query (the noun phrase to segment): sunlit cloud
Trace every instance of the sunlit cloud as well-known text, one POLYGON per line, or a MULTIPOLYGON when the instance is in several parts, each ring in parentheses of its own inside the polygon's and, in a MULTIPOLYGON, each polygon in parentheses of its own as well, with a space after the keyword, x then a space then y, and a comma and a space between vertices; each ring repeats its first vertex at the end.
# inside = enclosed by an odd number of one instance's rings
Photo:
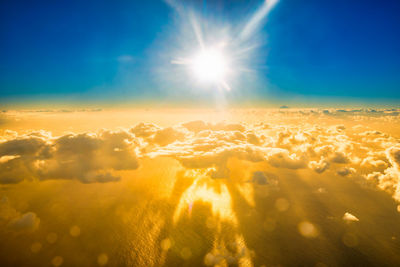
POLYGON ((357 217, 352 214, 348 212, 347 212, 344 214, 342 219, 347 222, 357 222, 360 220, 357 217))
MULTIPOLYGON (((141 112, 135 122, 121 128, 109 127, 116 119, 100 120, 97 128, 92 126, 93 132, 81 127, 73 131, 53 133, 58 125, 39 122, 30 125, 41 130, 21 130, 19 125, 9 124, 11 130, 2 130, 0 138, 0 182, 3 190, 0 205, 0 235, 7 237, 21 236, 28 239, 23 247, 28 254, 21 256, 47 254, 46 263, 58 266, 79 262, 84 258, 101 266, 115 263, 150 266, 175 265, 192 262, 208 265, 227 265, 250 266, 262 262, 282 263, 279 242, 263 242, 271 239, 288 240, 283 246, 290 251, 297 251, 297 244, 321 243, 320 252, 346 248, 362 250, 370 241, 362 239, 363 226, 374 233, 373 243, 389 244, 399 236, 393 229, 374 226, 374 219, 384 212, 392 219, 379 223, 395 224, 399 205, 399 145, 397 125, 400 119, 393 111, 373 112, 346 112, 331 110, 329 114, 319 109, 232 110, 237 119, 224 120, 198 120, 162 120, 165 111, 150 113, 162 123, 148 123, 141 112), (81 241, 91 245, 89 252, 77 250, 81 241), (72 251, 83 258, 69 256, 65 251, 72 251), (277 259, 265 259, 277 255, 277 259)), ((44 121, 55 118, 67 120, 78 115, 83 126, 94 117, 83 118, 83 112, 33 113, 44 121)), ((33 123, 22 118, 32 118, 32 113, 15 112, 8 115, 21 119, 19 123, 33 123)), ((190 111, 180 110, 173 113, 174 118, 190 111)), ((298 258, 294 255, 288 262, 292 263, 298 258)), ((12 246, 20 243, 16 238, 12 246)), ((335 261, 324 259, 328 264, 335 261)))
MULTIPOLYGON (((227 164, 233 158, 255 163, 265 163, 271 168, 293 170, 311 170, 320 175, 334 173, 339 176, 361 178, 392 194, 395 199, 399 199, 399 178, 398 142, 396 138, 378 131, 366 131, 361 126, 348 130, 343 124, 324 127, 310 124, 301 127, 289 125, 255 125, 240 123, 210 123, 202 121, 193 121, 167 127, 163 127, 147 123, 140 123, 133 127, 116 131, 106 130, 77 134, 72 133, 54 138, 50 132, 38 131, 22 134, 7 132, 2 138, 0 145, 0 167, 3 171, 0 176, 1 183, 17 183, 25 180, 68 179, 77 179, 85 183, 117 181, 121 178, 119 172, 125 170, 136 170, 140 165, 140 160, 144 158, 169 157, 176 159, 184 168, 195 170, 200 170, 212 178, 229 178, 232 174, 227 164)), ((251 179, 258 184, 267 184, 269 179, 261 177, 264 173, 260 172, 251 179)), ((293 118, 309 116, 302 112, 294 111, 285 115, 293 118)), ((325 112, 309 114, 325 121, 325 112)), ((388 117, 384 111, 381 117, 393 121, 397 116, 388 117)))

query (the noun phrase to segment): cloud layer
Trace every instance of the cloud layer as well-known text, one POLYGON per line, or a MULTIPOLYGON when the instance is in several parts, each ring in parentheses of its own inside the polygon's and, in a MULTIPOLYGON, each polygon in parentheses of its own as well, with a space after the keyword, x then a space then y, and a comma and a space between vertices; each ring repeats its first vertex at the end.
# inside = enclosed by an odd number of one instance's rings
MULTIPOLYGON (((212 178, 230 178, 230 171, 227 163, 232 158, 251 162, 268 164, 272 172, 279 173, 279 170, 293 171, 304 170, 336 177, 342 176, 361 180, 391 194, 396 200, 400 202, 400 143, 398 138, 367 126, 379 120, 398 122, 398 110, 319 110, 293 111, 289 109, 277 111, 269 116, 275 121, 266 124, 260 114, 252 112, 259 119, 255 123, 210 123, 198 120, 167 127, 163 127, 150 123, 140 123, 133 127, 116 131, 104 130, 77 134, 71 133, 55 137, 50 132, 38 131, 21 134, 5 130, 0 143, 0 184, 17 183, 24 180, 75 179, 85 183, 118 181, 120 177, 119 171, 138 169, 141 158, 170 157, 176 159, 184 168, 204 170, 212 178), (340 124, 329 120, 333 117, 340 117, 344 123, 340 124), (312 122, 316 118, 324 118, 324 123, 312 122), (278 115, 287 121, 275 122, 278 115), (299 123, 298 118, 310 123, 299 123), (289 118, 297 122, 288 123, 289 118)), ((253 181, 257 183, 267 182, 259 172, 253 176, 253 181)))

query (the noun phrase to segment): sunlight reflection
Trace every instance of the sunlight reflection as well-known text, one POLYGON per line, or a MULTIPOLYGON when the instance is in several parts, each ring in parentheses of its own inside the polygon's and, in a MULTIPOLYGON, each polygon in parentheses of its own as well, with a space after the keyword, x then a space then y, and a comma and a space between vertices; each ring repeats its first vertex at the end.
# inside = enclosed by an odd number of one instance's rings
MULTIPOLYGON (((199 170, 190 170, 185 174, 194 178, 193 182, 182 195, 176 208, 173 217, 173 222, 175 226, 186 214, 191 218, 194 204, 199 201, 210 205, 212 214, 206 220, 206 227, 214 232, 213 244, 209 251, 204 257, 204 264, 210 266, 229 266, 233 264, 241 266, 253 266, 252 260, 254 252, 250 251, 247 247, 245 240, 239 229, 239 222, 233 208, 232 198, 225 180, 213 179, 206 175, 207 170, 197 171, 199 170)), ((246 201, 250 204, 254 205, 253 197, 253 192, 250 187, 242 186, 240 191, 242 195, 250 196, 250 198, 246 197, 246 201)), ((181 251, 181 256, 188 256, 188 251, 181 251)), ((162 245, 169 247, 169 243, 164 240, 162 245)))
POLYGON ((228 190, 227 186, 223 184, 218 181, 205 176, 199 176, 193 183, 183 194, 176 209, 174 213, 173 219, 174 225, 176 223, 185 211, 191 216, 191 213, 194 202, 199 201, 205 202, 210 204, 212 208, 212 212, 214 217, 222 219, 230 222, 236 226, 237 224, 237 219, 233 211, 231 201, 231 197, 228 190))
POLYGON ((249 183, 246 183, 242 184, 238 184, 237 187, 238 190, 243 197, 247 204, 251 207, 255 207, 254 192, 254 188, 253 184, 249 183))
POLYGON ((251 260, 253 252, 248 249, 245 243, 244 239, 242 235, 235 235, 235 241, 233 242, 227 243, 218 236, 215 239, 213 247, 211 251, 205 255, 204 260, 205 265, 212 266, 229 266, 233 264, 237 264, 240 266, 253 266, 252 260, 251 260))

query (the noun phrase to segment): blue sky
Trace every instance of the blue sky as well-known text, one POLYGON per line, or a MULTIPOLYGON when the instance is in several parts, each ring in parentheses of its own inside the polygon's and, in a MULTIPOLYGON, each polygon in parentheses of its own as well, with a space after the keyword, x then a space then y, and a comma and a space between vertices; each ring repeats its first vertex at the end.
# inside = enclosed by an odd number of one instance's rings
MULTIPOLYGON (((187 22, 167 2, 154 0, 144 1, 31 1, 5 0, 0 2, 0 103, 55 100, 62 102, 66 99, 83 102, 132 101, 191 102, 210 98, 210 90, 202 90, 170 65, 170 61, 176 56, 186 39, 193 38, 184 32, 187 22)), ((375 103, 400 103, 400 15, 400 1, 387 1, 280 0, 256 31, 252 40, 257 44, 245 65, 251 69, 251 74, 241 74, 234 78, 232 91, 224 95, 226 99, 234 101, 284 101, 288 99, 320 99, 324 101, 347 99, 375 103)), ((229 27, 234 32, 245 24, 263 3, 263 1, 218 1, 176 1, 187 12, 192 11, 198 18, 205 35, 218 31, 206 31, 211 28, 229 27)))

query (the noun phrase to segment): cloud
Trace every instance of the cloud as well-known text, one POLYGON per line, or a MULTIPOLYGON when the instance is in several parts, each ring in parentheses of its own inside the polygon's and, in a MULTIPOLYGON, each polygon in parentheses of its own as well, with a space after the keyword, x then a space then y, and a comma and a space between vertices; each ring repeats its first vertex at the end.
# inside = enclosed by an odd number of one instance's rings
POLYGON ((375 171, 366 175, 365 174, 365 178, 376 183, 378 187, 392 195, 394 199, 400 202, 400 146, 394 146, 386 149, 386 156, 390 166, 382 172, 375 171))
POLYGON ((385 169, 388 167, 388 163, 383 160, 385 159, 376 158, 378 157, 369 156, 365 158, 364 158, 361 163, 361 166, 367 168, 385 169))
POLYGON ((254 184, 264 185, 269 184, 269 183, 266 176, 264 172, 258 171, 257 171, 253 173, 252 182, 256 183, 254 184))
POLYGON ((9 228, 16 231, 34 231, 39 227, 40 221, 40 220, 34 212, 28 212, 24 214, 23 214, 17 218, 13 219, 9 224, 9 228))
POLYGON ((135 134, 136 137, 140 137, 145 138, 153 135, 161 128, 151 123, 138 123, 134 128, 130 129, 130 132, 134 134, 135 134))
POLYGON ((399 110, 397 109, 372 109, 367 108, 363 109, 336 109, 324 110, 321 112, 325 115, 340 117, 351 116, 358 116, 375 117, 396 116, 400 115, 399 114, 399 110))
POLYGON ((32 232, 36 230, 39 226, 40 220, 37 215, 33 212, 27 212, 22 214, 13 207, 11 205, 7 197, 3 196, 0 202, 0 222, 1 230, 10 230, 14 232, 32 232))
POLYGON ((27 137, 17 138, 6 142, 0 143, 0 154, 3 158, 3 156, 19 156, 23 157, 28 156, 40 156, 41 153, 45 154, 47 151, 46 141, 42 138, 34 136, 25 136, 27 137))
POLYGON ((3 159, 8 158, 0 163, 0 183, 17 183, 25 179, 27 180, 36 179, 40 180, 51 179, 77 179, 86 183, 115 181, 119 180, 119 176, 112 174, 116 171, 121 170, 133 170, 138 168, 138 162, 135 150, 134 135, 126 131, 120 131, 115 132, 109 131, 103 131, 99 133, 68 134, 63 136, 54 138, 49 135, 39 135, 35 132, 28 135, 18 136, 13 139, 0 143, 0 157, 3 159))
POLYGON ((157 131, 154 136, 153 141, 158 144, 162 146, 167 145, 173 142, 178 140, 182 140, 184 137, 184 133, 178 131, 171 127, 169 127, 157 131))
POLYGON ((229 178, 229 171, 226 165, 229 158, 236 158, 253 162, 259 162, 264 161, 276 168, 298 169, 307 167, 308 160, 306 155, 298 155, 291 153, 286 149, 269 146, 264 146, 262 140, 250 130, 247 130, 245 126, 241 124, 208 124, 199 121, 182 124, 182 126, 191 131, 185 135, 185 139, 171 144, 162 149, 156 149, 149 153, 150 156, 168 156, 173 157, 180 161, 184 167, 194 169, 205 168, 209 168, 211 177, 216 178, 229 178))
POLYGON ((67 179, 76 178, 83 182, 99 182, 116 181, 120 178, 114 175, 112 171, 123 170, 133 170, 139 167, 138 161, 134 150, 133 137, 130 133, 123 131, 115 132, 105 131, 99 134, 90 134, 66 135, 54 140, 53 145, 54 150, 50 158, 42 161, 37 165, 38 172, 40 179, 67 179))
MULTIPOLYGON (((251 256, 252 251, 236 247, 225 252, 222 240, 231 247, 232 235, 241 231, 246 235, 244 241, 253 249, 251 236, 260 237, 258 233, 278 234, 288 227, 293 231, 289 234, 298 239, 323 238, 325 222, 347 230, 379 213, 379 209, 364 208, 360 203, 350 203, 360 195, 368 199, 374 196, 381 197, 389 212, 396 217, 396 207, 400 202, 400 144, 396 128, 399 124, 383 123, 384 127, 379 127, 378 120, 393 118, 386 116, 357 122, 333 116, 320 120, 324 115, 304 111, 300 113, 289 109, 286 115, 248 112, 250 118, 241 123, 213 123, 200 121, 164 126, 143 122, 126 129, 72 132, 55 136, 56 132, 38 131, 0 131, 0 183, 23 183, 3 186, 13 201, 18 201, 14 208, 0 203, 0 232, 12 236, 21 232, 35 232, 25 236, 29 238, 26 248, 39 242, 43 249, 65 243, 62 237, 66 232, 69 242, 75 242, 90 236, 88 224, 100 222, 90 214, 76 222, 77 210, 67 208, 72 204, 83 203, 85 210, 99 210, 104 225, 124 225, 131 231, 130 222, 145 217, 158 225, 148 224, 154 231, 154 241, 144 245, 155 248, 155 254, 160 251, 158 244, 163 238, 172 238, 164 254, 174 253, 178 240, 172 226, 181 227, 193 223, 193 232, 217 232, 217 239, 207 239, 207 246, 216 246, 200 256, 191 246, 192 258, 205 256, 204 264, 242 264, 244 257, 251 256), (72 179, 85 183, 114 183, 110 186, 98 185, 81 185, 76 182, 44 181, 50 179, 72 179), (148 197, 157 202, 152 210, 139 201, 138 207, 133 206, 137 201, 148 197), (72 238, 69 231, 76 224, 83 233, 78 238, 72 238), (66 223, 61 232, 52 226, 55 217, 66 223), (322 207, 323 216, 313 216, 312 211, 322 207), (352 197, 340 197, 347 192, 358 192, 352 197), (254 222, 247 232, 239 227, 254 222), (208 219, 214 216, 223 220, 222 224, 208 219), (270 207, 268 213, 260 212, 259 207, 270 207), (285 220, 296 213, 300 220, 285 220), (279 216, 289 223, 280 225, 279 216), (364 192, 362 186, 375 187, 364 192), (309 205, 310 197, 319 200, 309 205), (111 220, 105 214, 117 214, 111 220), (168 208, 157 212, 160 205, 168 208), (339 209, 339 216, 330 217, 339 209), (36 180, 32 184, 23 180, 36 180), (72 192, 74 199, 66 197, 72 192), (226 231, 219 233, 220 228, 226 231), (335 204, 335 196, 339 202, 335 204), (42 205, 50 201, 50 205, 42 205)), ((144 256, 131 258, 133 263, 146 259, 144 256)), ((255 255, 261 255, 266 248, 260 248, 255 255)), ((346 231, 337 237, 338 245, 346 231)), ((112 258, 112 250, 103 252, 112 258)), ((382 237, 390 240, 394 233, 382 237)), ((181 246, 188 246, 184 239, 181 246)))
POLYGON ((32 135, 30 136, 15 137, 15 139, 10 140, 0 143, 0 156, 3 160, 0 164, 0 183, 14 183, 19 182, 25 179, 29 179, 33 178, 35 169, 34 162, 37 160, 42 160, 46 158, 50 155, 50 147, 46 143, 46 139, 32 135))
POLYGON ((392 147, 387 150, 387 156, 392 166, 398 170, 399 170, 400 166, 400 147, 392 147))
POLYGON ((9 161, 20 157, 18 154, 17 156, 11 155, 8 155, 0 157, 0 163, 5 163, 9 161))
POLYGON ((312 161, 309 163, 309 167, 314 170, 314 171, 318 173, 322 173, 329 168, 330 164, 329 162, 322 157, 320 161, 312 161))
POLYGON ((347 212, 343 215, 342 219, 347 222, 349 223, 350 222, 357 222, 360 220, 357 217, 352 214, 348 212, 347 212))
POLYGON ((227 124, 223 122, 217 123, 215 124, 209 123, 199 120, 200 121, 195 121, 184 123, 181 125, 190 131, 197 133, 201 131, 207 130, 214 131, 236 131, 241 132, 245 131, 246 127, 240 124, 227 124))
POLYGON ((286 150, 282 150, 278 152, 270 154, 270 155, 271 156, 267 157, 267 162, 273 166, 277 168, 298 169, 306 168, 308 163, 308 157, 305 155, 301 155, 299 156, 295 154, 291 154, 286 150))
POLYGON ((350 174, 355 173, 356 170, 353 168, 352 168, 345 167, 341 168, 337 170, 337 174, 341 176, 346 176, 350 174))
POLYGON ((287 109, 283 117, 280 110, 268 112, 258 111, 248 111, 249 116, 260 118, 269 118, 268 123, 257 119, 253 123, 212 123, 199 120, 166 127, 162 127, 152 123, 140 123, 131 128, 114 131, 102 130, 97 132, 71 133, 55 137, 50 132, 42 131, 19 133, 4 130, 0 140, 0 184, 17 183, 24 180, 75 179, 85 183, 100 182, 115 182, 120 180, 120 170, 134 170, 138 168, 142 158, 169 157, 176 159, 184 168, 200 170, 213 178, 230 178, 229 160, 233 158, 259 164, 263 168, 259 174, 252 169, 253 177, 247 178, 258 184, 269 182, 268 176, 263 177, 262 172, 266 171, 277 174, 283 169, 287 172, 312 171, 320 175, 338 175, 353 179, 364 179, 392 195, 394 199, 400 202, 400 184, 399 179, 400 151, 398 139, 383 131, 369 127, 371 121, 398 121, 398 116, 393 115, 394 110, 327 110, 305 110, 287 109), (325 118, 326 113, 340 115, 340 120, 333 118, 325 118), (309 123, 298 125, 298 119, 310 119, 309 123), (372 112, 372 117, 358 116, 372 112), (357 119, 357 127, 352 126, 357 119))
POLYGON ((331 159, 330 157, 331 162, 335 163, 346 164, 344 163, 349 163, 350 161, 350 160, 347 155, 344 154, 346 153, 340 152, 334 152, 331 157, 331 159))
MULTIPOLYGON (((152 157, 159 156, 167 156, 172 157, 181 162, 184 167, 192 169, 209 169, 210 176, 214 178, 229 178, 229 171, 226 165, 229 158, 237 158, 250 161, 257 162, 265 160, 267 149, 249 143, 246 136, 245 127, 239 124, 208 124, 198 121, 181 125, 190 131, 184 135, 180 135, 181 139, 162 148, 154 148, 148 155, 152 157)), ((157 139, 153 139, 154 142, 158 143, 157 139)))

